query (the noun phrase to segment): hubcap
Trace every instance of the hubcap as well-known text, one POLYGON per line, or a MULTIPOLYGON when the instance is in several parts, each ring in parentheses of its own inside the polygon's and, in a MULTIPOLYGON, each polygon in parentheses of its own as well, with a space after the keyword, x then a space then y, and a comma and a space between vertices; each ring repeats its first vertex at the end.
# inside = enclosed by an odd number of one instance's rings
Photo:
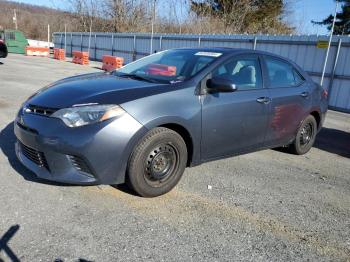
POLYGON ((173 145, 167 144, 163 144, 154 148, 148 155, 145 165, 145 178, 146 182, 153 186, 158 186, 166 181, 170 178, 174 171, 176 167, 177 163, 177 151, 173 145))
POLYGON ((300 145, 303 146, 307 146, 310 142, 312 138, 313 134, 313 128, 311 124, 309 123, 305 125, 304 126, 301 131, 300 141, 300 145))

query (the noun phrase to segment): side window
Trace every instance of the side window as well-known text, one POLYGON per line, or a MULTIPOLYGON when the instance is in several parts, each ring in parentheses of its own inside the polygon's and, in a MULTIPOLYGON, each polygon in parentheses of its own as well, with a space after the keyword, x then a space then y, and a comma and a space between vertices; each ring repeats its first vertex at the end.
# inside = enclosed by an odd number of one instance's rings
POLYGON ((266 62, 268 73, 270 84, 270 88, 291 87, 293 87, 299 85, 300 83, 304 81, 303 77, 297 72, 295 68, 290 64, 277 59, 271 58, 266 58, 266 62))
POLYGON ((295 69, 293 69, 293 72, 296 85, 298 85, 302 83, 304 81, 305 81, 304 77, 295 69))
POLYGON ((221 77, 232 80, 232 82, 236 85, 238 90, 246 90, 262 88, 262 80, 260 64, 258 58, 253 57, 251 58, 240 58, 234 59, 220 66, 213 71, 212 76, 215 77, 221 77))
POLYGON ((193 69, 191 73, 191 76, 195 75, 198 72, 214 60, 214 58, 213 57, 201 56, 200 56, 195 63, 193 67, 193 69))

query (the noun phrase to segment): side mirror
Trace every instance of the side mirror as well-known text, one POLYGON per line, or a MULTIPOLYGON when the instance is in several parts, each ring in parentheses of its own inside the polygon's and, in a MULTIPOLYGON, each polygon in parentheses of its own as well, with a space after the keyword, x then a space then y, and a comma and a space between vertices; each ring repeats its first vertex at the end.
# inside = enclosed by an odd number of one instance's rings
POLYGON ((235 84, 230 80, 225 78, 219 77, 213 77, 212 79, 208 79, 206 84, 209 92, 233 92, 237 90, 237 88, 235 84))

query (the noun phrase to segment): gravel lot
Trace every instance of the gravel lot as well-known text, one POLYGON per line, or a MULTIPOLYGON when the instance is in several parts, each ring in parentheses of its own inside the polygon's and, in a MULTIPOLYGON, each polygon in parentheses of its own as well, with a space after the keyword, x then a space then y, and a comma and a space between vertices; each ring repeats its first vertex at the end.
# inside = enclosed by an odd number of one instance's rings
POLYGON ((36 90, 53 81, 70 75, 98 71, 94 66, 82 66, 45 58, 11 55, 0 64, 0 260, 11 261, 10 256, 15 256, 22 261, 213 261, 350 261, 350 115, 329 111, 324 128, 318 137, 315 147, 305 156, 296 156, 272 150, 268 150, 204 164, 198 167, 187 169, 179 185, 169 194, 153 199, 145 199, 132 195, 125 187, 99 186, 71 186, 51 183, 40 180, 18 163, 14 153, 13 119, 22 102, 36 90))

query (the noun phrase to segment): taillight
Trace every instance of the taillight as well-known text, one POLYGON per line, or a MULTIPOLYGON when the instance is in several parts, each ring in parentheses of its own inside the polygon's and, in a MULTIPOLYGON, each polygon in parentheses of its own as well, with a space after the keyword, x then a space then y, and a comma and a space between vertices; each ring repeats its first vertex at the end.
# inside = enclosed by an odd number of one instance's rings
POLYGON ((0 43, 4 43, 4 40, 0 39, 0 43))
POLYGON ((322 93, 322 97, 325 98, 329 97, 328 96, 328 91, 325 89, 323 89, 322 93))

